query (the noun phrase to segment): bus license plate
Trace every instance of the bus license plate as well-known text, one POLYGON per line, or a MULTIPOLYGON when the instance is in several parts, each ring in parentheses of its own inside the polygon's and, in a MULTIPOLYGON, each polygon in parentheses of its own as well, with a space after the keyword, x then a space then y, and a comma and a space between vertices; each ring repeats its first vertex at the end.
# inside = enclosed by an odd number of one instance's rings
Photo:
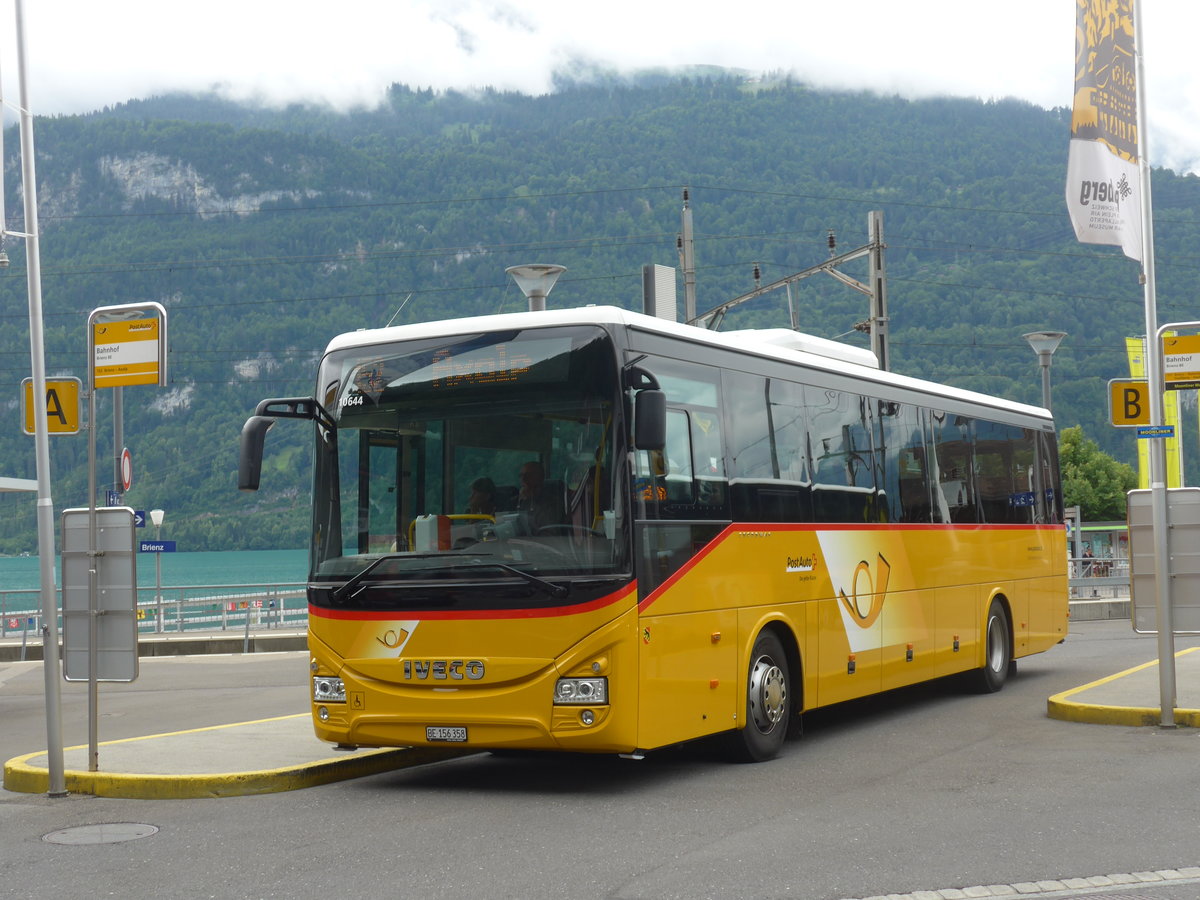
POLYGON ((467 731, 466 727, 429 726, 426 729, 426 737, 428 742, 467 742, 467 731))

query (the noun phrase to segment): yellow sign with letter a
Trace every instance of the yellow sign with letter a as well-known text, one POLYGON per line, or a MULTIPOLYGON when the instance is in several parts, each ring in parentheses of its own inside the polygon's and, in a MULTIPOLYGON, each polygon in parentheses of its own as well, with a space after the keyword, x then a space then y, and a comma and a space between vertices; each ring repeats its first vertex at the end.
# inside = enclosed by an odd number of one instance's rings
MULTIPOLYGON (((45 383, 45 407, 47 414, 48 434, 76 434, 80 428, 80 406, 81 380, 70 376, 69 378, 46 378, 45 383)), ((22 381, 22 414, 24 432, 31 435, 35 433, 35 411, 33 378, 27 378, 22 381)))

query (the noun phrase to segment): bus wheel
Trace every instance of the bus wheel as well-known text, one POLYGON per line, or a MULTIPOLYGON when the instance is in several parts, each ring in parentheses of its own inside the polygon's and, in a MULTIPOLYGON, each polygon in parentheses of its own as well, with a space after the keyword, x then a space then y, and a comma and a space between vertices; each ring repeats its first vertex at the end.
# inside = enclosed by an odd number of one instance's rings
POLYGON ((1004 606, 998 599, 994 599, 989 607, 985 635, 985 655, 984 666, 975 672, 975 687, 981 693, 990 693, 1000 691, 1013 668, 1011 636, 1008 616, 1004 606))
POLYGON ((787 658, 779 638, 772 631, 763 631, 756 640, 751 657, 747 681, 747 714, 744 726, 731 734, 733 756, 739 761, 756 762, 774 758, 780 751, 786 737, 792 709, 787 658))

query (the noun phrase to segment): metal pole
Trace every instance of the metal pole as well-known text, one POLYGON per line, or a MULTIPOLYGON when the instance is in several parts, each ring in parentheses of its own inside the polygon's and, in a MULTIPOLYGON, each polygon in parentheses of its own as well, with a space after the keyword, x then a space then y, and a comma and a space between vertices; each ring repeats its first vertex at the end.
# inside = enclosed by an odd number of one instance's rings
POLYGON ((683 194, 683 208, 681 214, 680 256, 684 279, 685 322, 690 322, 696 317, 696 279, 694 255, 694 242, 692 212, 689 202, 689 189, 685 188, 683 194))
MULTIPOLYGON (((1173 615, 1170 572, 1170 532, 1166 478, 1165 440, 1155 438, 1150 441, 1150 475, 1152 530, 1154 536, 1157 633, 1157 643, 1159 659, 1160 725, 1167 728, 1175 728, 1176 680, 1173 615)), ((1153 333, 1154 346, 1147 355, 1151 407, 1151 424, 1161 426, 1165 422, 1163 339, 1165 329, 1161 328, 1153 333)), ((1147 284, 1154 283, 1151 275, 1147 284)))
POLYGON ((35 449, 38 487, 37 516, 42 613, 43 665, 45 688, 49 796, 66 796, 61 717, 61 701, 57 593, 55 586, 53 501, 51 497, 45 379, 45 363, 40 268, 39 227, 37 209, 34 138, 28 93, 24 30, 23 0, 15 0, 20 110, 20 130, 27 258, 27 273, 33 391, 35 398, 35 449))
POLYGON ((885 246, 883 242, 883 211, 870 211, 869 216, 869 272, 868 283, 871 291, 870 298, 870 333, 871 349, 875 354, 881 370, 890 371, 889 324, 886 284, 885 246))
POLYGON ((89 438, 88 459, 89 493, 88 606, 88 734, 89 738, 88 767, 89 772, 98 771, 98 689, 97 628, 98 624, 97 593, 98 572, 97 566, 96 480, 96 410, 94 366, 90 366, 93 374, 89 379, 89 438))
POLYGON ((112 388, 113 406, 114 432, 113 448, 114 460, 113 490, 115 495, 119 497, 123 494, 123 484, 122 459, 124 446, 123 439, 123 389, 120 385, 112 388))
MULTIPOLYGON (((1147 150, 1148 130, 1143 53, 1142 3, 1135 3, 1137 121, 1139 146, 1139 177, 1141 190, 1142 264, 1145 304, 1145 324, 1147 339, 1154 339, 1154 346, 1147 348, 1148 385, 1152 426, 1162 426, 1165 420, 1162 339, 1157 322, 1154 249, 1150 170, 1147 150)), ((1162 727, 1175 728, 1176 693, 1173 622, 1169 577, 1169 538, 1167 507, 1165 445, 1161 439, 1151 439, 1150 444, 1150 482, 1155 558, 1156 603, 1159 659, 1160 720, 1162 727)))
POLYGON ((1039 363, 1041 367, 1042 391, 1043 406, 1048 410, 1052 411, 1051 402, 1051 384, 1050 377, 1051 359, 1052 353, 1039 352, 1039 363))
MULTIPOLYGON (((161 571, 161 549, 156 549, 155 557, 156 565, 156 632, 164 632, 162 617, 161 571)), ((161 522, 155 524, 156 532, 156 543, 161 543, 161 522)))

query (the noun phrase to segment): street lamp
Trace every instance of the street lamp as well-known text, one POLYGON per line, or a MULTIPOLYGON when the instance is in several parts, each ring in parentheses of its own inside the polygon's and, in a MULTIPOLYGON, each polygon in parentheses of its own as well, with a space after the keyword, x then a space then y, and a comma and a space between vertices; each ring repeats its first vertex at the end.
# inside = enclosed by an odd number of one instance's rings
POLYGON ((1043 405, 1047 410, 1051 410, 1050 369, 1052 356, 1062 340, 1067 336, 1065 332, 1053 331, 1040 331, 1022 335, 1037 354, 1039 363, 1041 368, 1043 405))
MULTIPOLYGON (((164 631, 161 588, 161 549, 156 549, 155 555, 156 563, 156 631, 160 633, 164 631)), ((164 509, 152 509, 149 513, 152 522, 156 530, 156 547, 160 548, 161 526, 165 516, 164 509)))
POLYGON ((564 266, 553 264, 529 264, 509 267, 505 270, 516 282, 519 287, 527 297, 530 311, 545 311, 546 298, 560 275, 567 270, 564 266))

